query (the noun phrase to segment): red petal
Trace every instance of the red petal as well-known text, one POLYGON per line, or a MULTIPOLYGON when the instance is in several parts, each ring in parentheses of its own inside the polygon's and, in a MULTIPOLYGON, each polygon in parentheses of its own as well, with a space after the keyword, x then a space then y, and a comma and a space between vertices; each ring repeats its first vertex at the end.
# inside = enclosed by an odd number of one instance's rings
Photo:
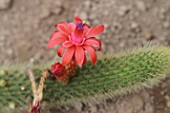
POLYGON ((80 68, 82 66, 84 59, 84 53, 85 55, 84 50, 82 47, 78 46, 77 45, 75 53, 75 57, 76 61, 80 68))
POLYGON ((87 61, 86 54, 84 54, 84 59, 83 63, 84 65, 87 61))
POLYGON ((68 37, 66 35, 57 30, 57 31, 53 33, 50 37, 50 40, 55 38, 64 37, 68 37))
POLYGON ((68 38, 66 37, 58 37, 60 38, 56 38, 52 40, 49 40, 51 41, 47 44, 47 48, 51 48, 65 41, 67 41, 68 38))
POLYGON ((82 20, 79 16, 78 17, 77 15, 74 19, 74 21, 76 24, 83 21, 82 20))
POLYGON ((57 53, 59 57, 62 57, 63 54, 65 50, 65 49, 62 45, 58 48, 57 53))
POLYGON ((96 52, 94 48, 90 46, 83 46, 84 49, 87 50, 88 53, 91 59, 93 65, 94 63, 95 65, 97 58, 96 52))
POLYGON ((102 25, 98 26, 96 26, 91 28, 87 34, 86 36, 87 38, 94 37, 97 35, 101 34, 104 30, 104 26, 102 25))
POLYGON ((73 23, 69 23, 68 25, 70 32, 74 32, 74 31, 76 27, 77 26, 73 23))
POLYGON ((61 46, 65 47, 69 47, 73 45, 73 43, 69 41, 67 41, 61 44, 63 45, 61 46))
POLYGON ((87 39, 84 43, 84 44, 89 46, 98 47, 98 51, 102 50, 101 49, 101 44, 100 40, 99 40, 95 38, 91 38, 87 39))
POLYGON ((87 26, 84 26, 83 34, 86 35, 88 33, 89 29, 87 26))
POLYGON ((68 28, 68 24, 66 22, 62 22, 58 24, 57 23, 58 30, 64 34, 68 36, 70 33, 68 28))
POLYGON ((63 57, 62 62, 63 66, 65 66, 72 60, 75 50, 75 46, 71 46, 73 47, 68 48, 65 53, 63 57))
POLYGON ((64 22, 60 22, 54 25, 55 28, 58 27, 59 24, 67 24, 67 23, 63 21, 64 22))

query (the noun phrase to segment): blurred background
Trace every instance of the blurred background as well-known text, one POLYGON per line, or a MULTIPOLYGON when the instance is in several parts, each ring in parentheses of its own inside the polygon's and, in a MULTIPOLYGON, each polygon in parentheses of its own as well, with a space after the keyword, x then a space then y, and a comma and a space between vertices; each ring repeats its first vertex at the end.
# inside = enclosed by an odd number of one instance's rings
MULTIPOLYGON (((99 36, 102 42, 102 53, 110 52, 114 52, 128 48, 139 47, 146 45, 147 43, 151 41, 153 45, 158 44, 170 46, 170 0, 0 0, 0 65, 11 64, 18 62, 30 62, 34 61, 35 63, 42 62, 47 62, 54 58, 56 55, 55 49, 47 50, 45 47, 49 40, 49 37, 55 30, 53 25, 61 21, 72 22, 75 16, 79 16, 85 20, 91 25, 95 25, 104 24, 105 28, 105 32, 99 36)), ((56 113, 170 113, 170 79, 168 78, 160 84, 150 89, 144 90, 138 93, 128 95, 114 99, 98 104, 90 104, 86 105, 82 104, 78 104, 72 107, 57 108, 50 108, 43 112, 56 113)))

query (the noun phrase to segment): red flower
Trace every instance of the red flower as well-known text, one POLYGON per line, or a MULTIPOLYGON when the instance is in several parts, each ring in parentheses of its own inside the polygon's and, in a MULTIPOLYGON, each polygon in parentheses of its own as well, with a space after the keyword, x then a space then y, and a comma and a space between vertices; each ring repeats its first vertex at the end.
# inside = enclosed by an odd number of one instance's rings
POLYGON ((62 64, 58 63, 56 63, 52 65, 51 70, 52 73, 57 76, 61 76, 65 74, 66 74, 66 72, 65 68, 62 64))
POLYGON ((100 34, 104 31, 104 27, 103 25, 92 27, 90 28, 88 24, 86 24, 84 20, 83 22, 82 19, 78 17, 76 17, 74 23, 71 23, 61 22, 55 25, 58 29, 58 30, 53 33, 50 38, 50 40, 47 46, 47 48, 51 48, 57 45, 61 44, 57 51, 58 56, 62 57, 63 56, 62 62, 63 66, 64 66, 70 63, 71 60, 75 60, 77 64, 81 67, 83 63, 87 62, 86 61, 86 56, 85 51, 87 51, 91 59, 93 65, 95 63, 97 59, 96 51, 100 51, 101 49, 101 44, 100 40, 94 37, 100 34), (96 48, 97 46, 97 50, 96 48))
POLYGON ((53 64, 51 68, 51 72, 53 75, 54 76, 58 79, 56 80, 62 81, 60 82, 68 83, 69 79, 69 77, 67 75, 67 71, 63 65, 59 63, 54 63, 56 64, 53 64))

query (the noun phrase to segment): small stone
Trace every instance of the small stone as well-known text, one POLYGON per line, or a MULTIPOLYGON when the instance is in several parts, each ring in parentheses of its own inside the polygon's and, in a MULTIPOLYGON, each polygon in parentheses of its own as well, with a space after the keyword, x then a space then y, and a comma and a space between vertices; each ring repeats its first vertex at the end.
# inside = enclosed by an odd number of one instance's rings
POLYGON ((7 83, 6 81, 2 79, 1 81, 0 79, 0 87, 4 87, 7 83))
POLYGON ((89 113, 97 113, 97 109, 98 110, 96 105, 92 105, 91 104, 90 109, 91 112, 89 113))
POLYGON ((163 23, 163 27, 167 29, 170 28, 170 23, 167 21, 163 23))
POLYGON ((12 0, 0 0, 0 10, 8 9, 10 6, 12 2, 12 0))
POLYGON ((129 10, 130 12, 130 7, 124 5, 122 6, 121 6, 117 13, 118 13, 119 16, 126 16, 124 15, 128 14, 129 10))
POLYGON ((138 28, 139 25, 137 23, 133 22, 131 25, 131 29, 135 29, 138 28))
POLYGON ((6 51, 7 55, 11 56, 13 54, 13 50, 11 49, 7 49, 6 51))
POLYGON ((170 100, 170 97, 167 95, 165 95, 165 98, 167 101, 170 100))
POLYGON ((90 0, 86 0, 85 2, 84 0, 84 4, 86 8, 89 8, 91 4, 91 1, 90 0))
POLYGON ((75 108, 78 112, 82 111, 83 106, 82 103, 78 103, 74 106, 75 108))
POLYGON ((167 107, 170 108, 170 101, 167 101, 167 107))
POLYGON ((140 28, 138 24, 139 23, 133 22, 132 21, 130 28, 131 30, 136 32, 140 32, 140 28))
POLYGON ((53 12, 53 13, 57 15, 61 13, 63 9, 63 7, 58 7, 54 9, 53 12))
POLYGON ((135 2, 137 7, 140 11, 146 11, 147 9, 146 5, 143 1, 139 1, 139 0, 135 2))

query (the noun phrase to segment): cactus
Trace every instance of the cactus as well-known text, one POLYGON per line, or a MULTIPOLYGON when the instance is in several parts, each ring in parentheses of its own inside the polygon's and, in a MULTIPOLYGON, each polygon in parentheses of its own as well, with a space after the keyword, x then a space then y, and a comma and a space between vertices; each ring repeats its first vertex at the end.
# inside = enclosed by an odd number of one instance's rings
MULTIPOLYGON (((82 66, 82 68, 77 67, 75 75, 71 80, 70 84, 64 84, 56 80, 47 79, 45 83, 44 96, 43 100, 51 104, 56 104, 59 106, 67 105, 78 102, 88 103, 89 102, 101 102, 107 99, 124 94, 135 92, 144 88, 145 87, 150 87, 158 82, 162 79, 166 77, 170 72, 170 48, 166 47, 143 47, 145 48, 134 49, 136 50, 125 52, 120 52, 115 55, 111 55, 101 56, 95 65, 93 65, 89 62, 82 66)), ((14 108, 15 107, 24 107, 28 106, 28 100, 32 100, 33 96, 32 95, 32 91, 29 78, 27 72, 23 69, 19 69, 19 67, 15 67, 15 69, 10 67, 3 67, 0 71, 0 109, 8 107, 14 108)), ((42 71, 49 66, 36 66, 33 69, 35 76, 37 84, 41 76, 42 71)))

